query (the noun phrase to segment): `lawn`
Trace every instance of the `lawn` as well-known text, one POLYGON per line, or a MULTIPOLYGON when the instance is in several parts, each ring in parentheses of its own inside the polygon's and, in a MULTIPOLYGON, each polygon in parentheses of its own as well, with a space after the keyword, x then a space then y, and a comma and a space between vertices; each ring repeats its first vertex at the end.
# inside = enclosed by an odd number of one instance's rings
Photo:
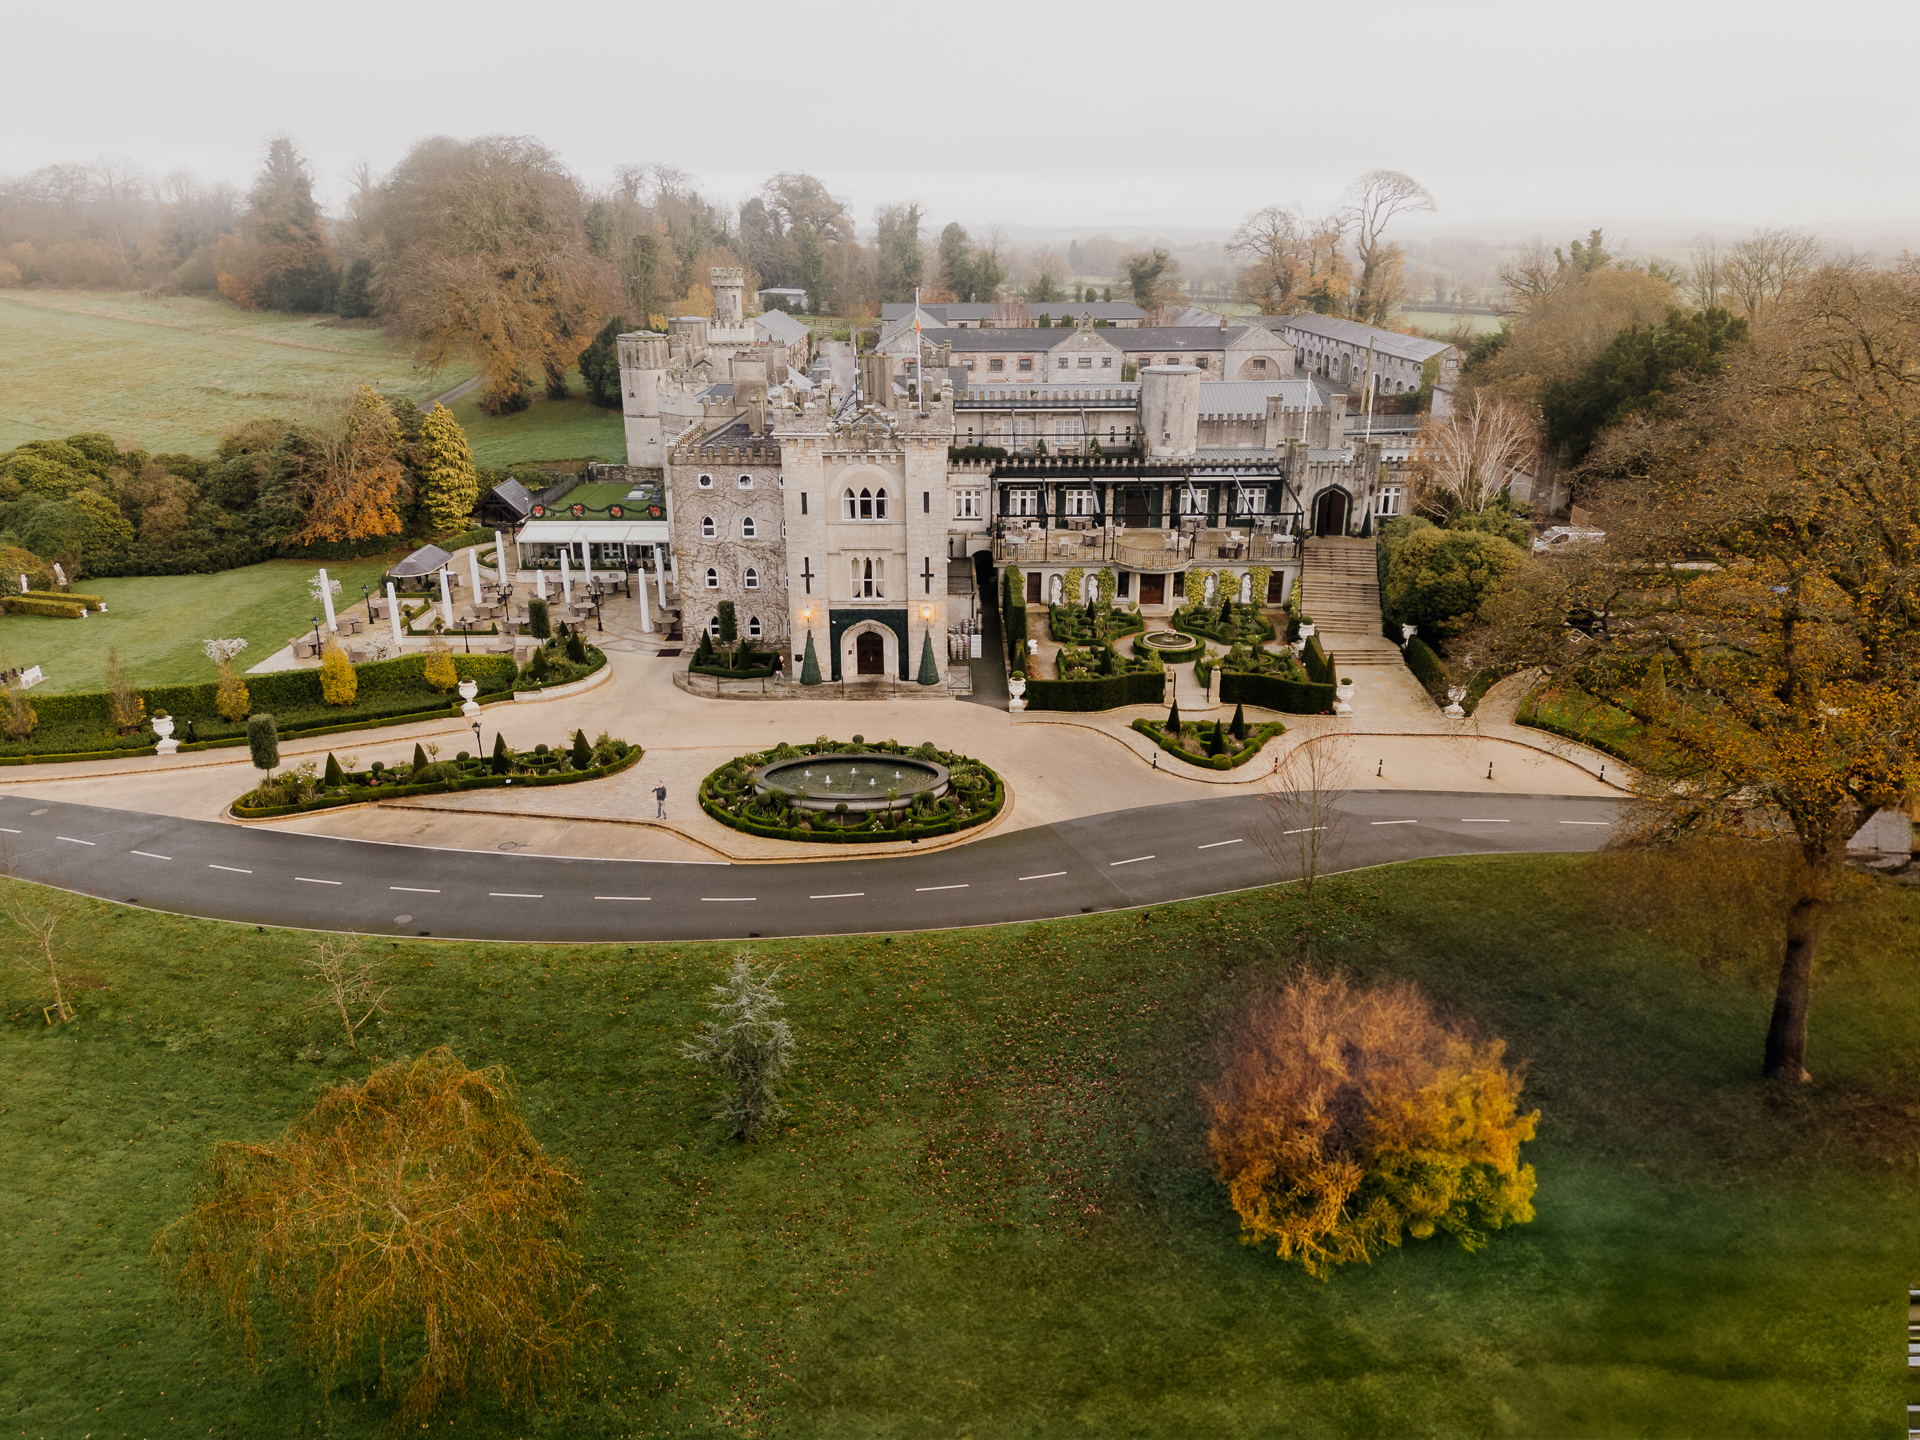
POLYGON ((1543 685, 1528 694, 1521 706, 1517 717, 1522 724, 1538 724, 1542 728, 1593 744, 1598 748, 1626 759, 1644 742, 1644 727, 1627 712, 1573 688, 1543 685))
POLYGON ((274 315, 243 311, 221 299, 177 296, 148 298, 135 293, 34 290, 0 291, 0 451, 35 438, 56 438, 83 431, 105 431, 124 447, 135 443, 154 451, 211 452, 219 434, 244 420, 274 415, 298 418, 306 403, 362 381, 419 401, 459 383, 459 372, 432 377, 405 348, 390 342, 382 329, 339 326, 326 317, 274 315))
MULTIPOLYGON (((20 615, 0 616, 0 664, 23 669, 38 664, 47 676, 43 690, 57 692, 103 689, 109 647, 115 647, 132 682, 144 686, 214 680, 217 673, 200 648, 208 637, 245 637, 250 645, 236 663, 242 670, 267 658, 298 634, 312 630, 311 617, 319 613, 307 586, 317 566, 309 561, 276 560, 211 575, 84 579, 75 589, 105 598, 108 612, 76 620, 20 615)), ((328 576, 341 582, 336 609, 361 601, 361 584, 372 586, 403 551, 389 556, 329 563, 328 576)))
POLYGON ((1494 333, 1499 330, 1503 322, 1499 316, 1442 309, 1417 309, 1407 308, 1400 311, 1397 317, 1398 323, 1415 326, 1429 334, 1444 336, 1450 333, 1463 322, 1476 334, 1494 333))
MULTIPOLYGON (((524 1422, 484 1408, 448 1424, 461 1435, 1081 1436, 1085 1435, 1892 1436, 1898 1433, 1903 1285, 1914 1278, 1913 1100, 1920 1043, 1920 896, 1881 884, 1832 931, 1813 1018, 1810 1091, 1777 1098, 1754 1079, 1769 996, 1730 974, 1705 971, 1606 898, 1589 859, 1497 856, 1386 868, 1333 885, 1329 953, 1363 975, 1410 975, 1509 1045, 1540 1110, 1538 1218, 1474 1254, 1423 1241, 1321 1284, 1241 1244, 1222 1192, 1207 1172, 1196 1088, 1211 1020, 1272 966, 1259 937, 1289 932, 1292 895, 1255 894, 1062 922, 933 935, 758 943, 780 962, 800 1051, 785 1129, 750 1149, 722 1141, 709 1119, 711 1084, 675 1058, 728 946, 526 947, 369 940, 397 984, 372 1046, 387 1057, 446 1042, 469 1064, 510 1064, 533 1132, 585 1174, 594 1217, 587 1248, 616 1337, 567 1395, 524 1422)), ((274 1136, 328 1081, 363 1074, 293 975, 307 936, 160 916, 72 898, 80 1019, 49 1031, 35 982, 13 971, 0 1030, 0 1143, 9 1159, 0 1222, 8 1241, 0 1287, 0 1405, 21 1435, 370 1436, 388 1413, 355 1379, 324 1402, 270 1327, 260 1374, 170 1299, 147 1253, 212 1140, 274 1136)))
POLYGON ((496 468, 527 462, 587 459, 611 463, 626 463, 624 422, 620 411, 599 409, 588 402, 584 383, 577 369, 569 371, 570 398, 550 402, 537 387, 529 409, 511 415, 490 417, 480 409, 478 389, 452 402, 450 408, 466 433, 477 465, 496 468))

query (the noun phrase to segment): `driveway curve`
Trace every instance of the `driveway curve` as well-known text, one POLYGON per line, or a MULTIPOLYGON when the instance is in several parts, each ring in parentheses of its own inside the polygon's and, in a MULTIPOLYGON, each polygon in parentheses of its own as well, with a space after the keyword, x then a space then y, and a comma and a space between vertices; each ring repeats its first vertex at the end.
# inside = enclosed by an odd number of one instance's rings
MULTIPOLYGON (((1059 821, 932 853, 774 864, 614 859, 437 848, 284 832, 9 795, 0 797, 0 835, 14 876, 115 902, 213 919, 305 929, 476 940, 632 943, 916 931, 1047 919, 1199 898, 1298 878, 1306 822, 1259 794, 1210 797, 1059 821)), ((1443 855, 1594 850, 1610 836, 1620 801, 1608 797, 1351 790, 1333 797, 1318 838, 1321 873, 1443 855)))

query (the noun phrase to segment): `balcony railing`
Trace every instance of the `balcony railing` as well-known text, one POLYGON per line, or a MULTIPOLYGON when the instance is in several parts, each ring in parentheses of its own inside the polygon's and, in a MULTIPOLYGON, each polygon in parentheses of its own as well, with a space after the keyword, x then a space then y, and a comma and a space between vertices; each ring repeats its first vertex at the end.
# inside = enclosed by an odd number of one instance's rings
POLYGON ((1106 527, 1079 529, 1026 528, 1003 520, 997 524, 994 541, 995 562, 1025 565, 1113 563, 1138 571, 1169 571, 1207 560, 1286 563, 1298 557, 1298 543, 1288 532, 1287 517, 1279 517, 1275 529, 1106 527))

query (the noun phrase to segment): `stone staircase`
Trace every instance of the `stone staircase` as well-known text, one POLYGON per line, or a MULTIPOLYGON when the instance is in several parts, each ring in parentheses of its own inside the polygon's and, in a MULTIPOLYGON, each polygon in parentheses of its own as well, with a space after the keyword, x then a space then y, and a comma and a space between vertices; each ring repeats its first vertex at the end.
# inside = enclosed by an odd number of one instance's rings
POLYGON ((1374 541, 1343 537, 1317 537, 1304 541, 1301 613, 1312 618, 1322 646, 1334 659, 1342 674, 1358 667, 1403 666, 1399 648, 1382 635, 1374 541))

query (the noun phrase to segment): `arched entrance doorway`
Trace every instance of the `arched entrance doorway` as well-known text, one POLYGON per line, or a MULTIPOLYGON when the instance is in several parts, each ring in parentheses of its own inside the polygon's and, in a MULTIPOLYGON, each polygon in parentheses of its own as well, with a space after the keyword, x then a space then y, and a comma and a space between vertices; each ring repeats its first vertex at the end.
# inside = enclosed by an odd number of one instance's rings
POLYGON ((884 645, 881 635, 873 631, 865 631, 856 637, 856 672, 861 675, 881 675, 885 673, 884 645))
POLYGON ((1349 508, 1349 498, 1345 492, 1337 489, 1326 489, 1315 499, 1313 515, 1313 528, 1315 536, 1342 536, 1346 534, 1349 508))

